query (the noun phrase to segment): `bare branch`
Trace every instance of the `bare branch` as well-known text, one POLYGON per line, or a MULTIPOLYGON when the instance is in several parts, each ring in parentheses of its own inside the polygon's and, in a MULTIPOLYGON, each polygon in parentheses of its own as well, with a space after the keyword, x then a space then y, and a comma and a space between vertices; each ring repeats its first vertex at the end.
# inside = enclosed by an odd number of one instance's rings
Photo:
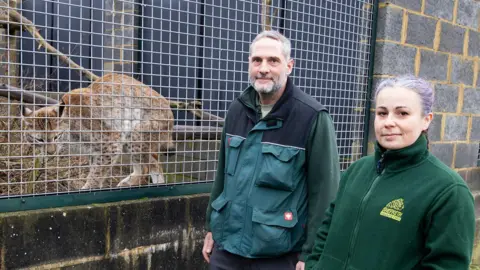
POLYGON ((183 109, 187 110, 193 114, 199 119, 204 121, 208 121, 215 122, 219 125, 222 126, 224 125, 224 119, 215 115, 211 114, 200 109, 201 105, 202 104, 198 101, 184 102, 174 101, 170 101, 170 107, 172 108, 183 109))
POLYGON ((15 10, 16 9, 9 8, 8 4, 0 0, 0 7, 8 8, 8 13, 10 17, 16 21, 24 26, 27 30, 37 41, 40 45, 44 47, 48 51, 52 53, 57 55, 63 62, 67 63, 70 68, 77 69, 84 73, 91 81, 96 81, 99 77, 91 72, 80 66, 74 62, 68 57, 48 43, 38 31, 34 24, 29 20, 15 10))
POLYGON ((177 141, 198 139, 205 140, 220 140, 221 138, 222 128, 218 127, 206 126, 201 126, 179 125, 175 125, 173 132, 173 139, 177 141))
POLYGON ((21 28, 21 24, 13 21, 11 21, 9 16, 1 15, 0 16, 0 28, 8 29, 9 31, 13 31, 20 30, 21 28))
MULTIPOLYGON (((59 51, 47 42, 39 32, 33 23, 15 10, 16 9, 9 8, 6 2, 0 1, 0 7, 8 8, 9 16, 17 22, 25 27, 35 38, 40 45, 44 47, 50 52, 57 55, 62 61, 68 64, 70 68, 76 69, 82 72, 92 81, 96 81, 99 77, 91 72, 80 66, 71 60, 70 58, 59 51)), ((170 101, 171 108, 185 109, 195 115, 198 119, 208 121, 216 122, 218 125, 223 126, 224 119, 222 118, 206 112, 200 109, 201 103, 196 101, 187 103, 183 102, 170 101)), ((7 89, 11 97, 29 103, 35 100, 40 100, 44 101, 45 97, 33 94, 23 90, 16 89, 23 92, 12 91, 7 89)), ((4 90, 0 89, 0 96, 8 96, 8 92, 5 92, 5 88, 13 88, 10 86, 3 85, 4 90)), ((40 104, 57 104, 58 102, 53 103, 46 101, 40 104)), ((10 22, 7 17, 7 21, 10 22)))
POLYGON ((45 106, 58 104, 57 100, 37 94, 21 89, 11 86, 3 84, 0 84, 0 96, 11 98, 15 100, 23 102, 40 106, 45 106))

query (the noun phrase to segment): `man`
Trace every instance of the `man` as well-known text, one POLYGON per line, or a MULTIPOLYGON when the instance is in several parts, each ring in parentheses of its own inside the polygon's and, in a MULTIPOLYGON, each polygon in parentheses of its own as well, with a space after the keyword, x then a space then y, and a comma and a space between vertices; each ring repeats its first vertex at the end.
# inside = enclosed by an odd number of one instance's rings
POLYGON ((314 99, 298 89, 288 77, 292 70, 294 62, 290 57, 291 46, 289 40, 276 31, 266 31, 259 34, 250 45, 249 76, 251 84, 232 104, 228 111, 222 136, 217 173, 207 210, 206 235, 202 254, 212 270, 259 269, 287 270, 304 269, 305 256, 311 251, 316 230, 320 225, 329 202, 334 199, 339 181, 339 168, 335 134, 332 121, 325 108, 314 99))

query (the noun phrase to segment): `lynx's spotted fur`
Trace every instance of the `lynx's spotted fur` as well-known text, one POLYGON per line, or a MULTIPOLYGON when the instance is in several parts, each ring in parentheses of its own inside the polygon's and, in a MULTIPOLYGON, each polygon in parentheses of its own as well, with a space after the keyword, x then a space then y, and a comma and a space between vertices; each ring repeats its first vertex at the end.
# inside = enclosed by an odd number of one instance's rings
POLYGON ((133 167, 133 173, 121 181, 118 186, 140 185, 143 173, 150 174, 153 183, 165 183, 163 172, 158 160, 160 152, 172 152, 176 150, 172 137, 174 121, 173 114, 168 100, 147 86, 129 76, 118 74, 108 74, 95 81, 87 88, 76 89, 64 94, 59 105, 50 106, 33 111, 26 108, 22 109, 22 119, 25 136, 30 143, 42 146, 44 154, 49 155, 57 153, 66 148, 68 153, 89 154, 91 163, 86 182, 82 189, 101 188, 104 180, 108 173, 105 169, 115 162, 123 154, 130 154, 133 167))

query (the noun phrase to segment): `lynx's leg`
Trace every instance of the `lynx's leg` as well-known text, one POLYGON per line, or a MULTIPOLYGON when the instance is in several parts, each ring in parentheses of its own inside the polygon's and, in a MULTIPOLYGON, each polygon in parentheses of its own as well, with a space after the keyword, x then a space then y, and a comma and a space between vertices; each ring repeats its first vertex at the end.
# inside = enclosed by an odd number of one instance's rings
POLYGON ((140 164, 134 164, 133 167, 133 173, 128 176, 118 183, 120 184, 116 185, 119 187, 124 186, 134 186, 142 184, 142 179, 145 178, 143 175, 142 167, 144 167, 140 164))
POLYGON ((147 136, 142 136, 142 133, 134 130, 132 133, 131 138, 132 142, 128 143, 126 149, 127 153, 131 155, 131 160, 133 168, 133 172, 128 176, 121 181, 118 185, 119 187, 124 186, 134 186, 148 183, 147 181, 148 168, 146 173, 143 171, 144 165, 148 165, 149 159, 150 161, 148 151, 143 151, 143 145, 148 138, 143 138, 147 136))
POLYGON ((153 183, 163 183, 165 182, 162 169, 158 161, 158 154, 159 150, 158 147, 160 138, 158 132, 151 132, 159 129, 153 121, 146 121, 136 126, 131 136, 132 141, 126 150, 132 155, 132 162, 134 167, 139 168, 128 177, 122 180, 118 186, 140 185, 143 181, 146 185, 147 175, 150 175, 153 183), (146 171, 142 174, 141 167, 145 167, 146 171))
POLYGON ((119 143, 111 143, 107 142, 99 145, 95 148, 92 149, 92 154, 90 158, 91 161, 90 166, 90 170, 85 185, 80 189, 85 189, 102 188, 104 179, 109 176, 104 173, 108 171, 107 169, 121 152, 121 147, 119 143))
POLYGON ((165 183, 162 166, 159 163, 158 159, 158 155, 153 155, 153 153, 150 157, 149 172, 151 177, 152 183, 157 184, 161 184, 165 183))
POLYGON ((89 173, 87 177, 87 181, 81 189, 85 189, 102 188, 104 180, 106 176, 104 172, 106 171, 105 168, 112 164, 115 154, 105 154, 101 155, 93 156, 91 166, 89 173))

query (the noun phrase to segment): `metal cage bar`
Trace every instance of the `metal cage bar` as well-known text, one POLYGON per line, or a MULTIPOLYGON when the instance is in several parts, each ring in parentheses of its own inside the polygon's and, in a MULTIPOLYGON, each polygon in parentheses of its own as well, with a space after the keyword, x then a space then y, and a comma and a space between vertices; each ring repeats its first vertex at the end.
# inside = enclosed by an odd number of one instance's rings
POLYGON ((330 111, 337 133, 341 167, 345 169, 365 152, 371 67, 372 63, 375 7, 373 0, 300 0, 296 1, 210 0, 169 1, 161 0, 38 0, 19 2, 17 6, 9 6, 5 1, 0 8, 0 62, 2 69, 0 95, 0 198, 75 193, 84 190, 116 190, 121 185, 129 188, 185 185, 192 183, 209 183, 214 179, 223 119, 230 104, 248 85, 248 58, 250 41, 263 29, 276 29, 291 39, 295 67, 291 75, 295 84, 324 104, 330 111))

